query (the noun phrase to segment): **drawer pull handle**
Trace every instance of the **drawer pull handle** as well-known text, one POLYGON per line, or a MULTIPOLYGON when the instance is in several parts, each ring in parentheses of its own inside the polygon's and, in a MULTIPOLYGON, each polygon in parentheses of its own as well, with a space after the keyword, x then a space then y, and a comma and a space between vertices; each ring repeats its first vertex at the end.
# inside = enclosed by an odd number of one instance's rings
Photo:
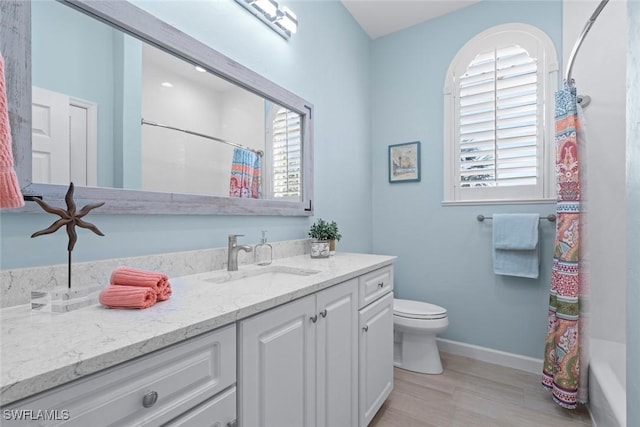
POLYGON ((158 397, 158 393, 155 391, 151 391, 144 395, 142 403, 144 408, 150 408, 156 404, 158 397))
POLYGON ((312 323, 316 323, 318 317, 319 316, 315 315, 310 317, 310 320, 312 323))
POLYGON ((327 315, 327 310, 325 309, 319 313, 322 318, 325 318, 327 315))
POLYGON ((362 329, 364 332, 368 332, 368 325, 365 325, 362 329))
POLYGON ((384 287, 384 282, 379 282, 378 285, 379 289, 380 288, 384 287))

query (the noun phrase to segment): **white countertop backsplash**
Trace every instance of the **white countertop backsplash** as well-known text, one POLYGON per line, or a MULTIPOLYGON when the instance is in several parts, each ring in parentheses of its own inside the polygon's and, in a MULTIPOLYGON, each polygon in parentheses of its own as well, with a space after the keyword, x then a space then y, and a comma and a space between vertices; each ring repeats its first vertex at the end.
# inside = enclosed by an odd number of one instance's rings
MULTIPOLYGON (((125 264, 132 267, 164 272, 169 275, 173 293, 170 299, 143 310, 107 309, 99 305, 61 314, 32 312, 28 304, 0 309, 0 319, 2 324, 0 360, 1 394, 0 404, 4 405, 132 359, 306 295, 392 263, 396 258, 391 256, 343 253, 324 259, 312 259, 308 254, 307 239, 291 244, 274 245, 274 256, 302 250, 304 254, 295 256, 278 256, 271 265, 314 270, 319 273, 306 276, 292 276, 276 283, 265 282, 257 284, 239 282, 211 283, 202 280, 203 272, 222 269, 226 261, 226 247, 222 259, 211 260, 214 250, 115 260, 100 261, 101 267, 108 267, 108 274, 87 267, 85 277, 92 281, 100 280, 107 284, 110 271, 117 266, 125 264)), ((57 267, 42 267, 31 281, 46 280, 46 273, 57 267)), ((245 263, 240 266, 240 270, 265 268, 245 263)), ((3 294, 6 289, 3 275, 3 294)), ((10 276, 15 281, 21 276, 10 276)))

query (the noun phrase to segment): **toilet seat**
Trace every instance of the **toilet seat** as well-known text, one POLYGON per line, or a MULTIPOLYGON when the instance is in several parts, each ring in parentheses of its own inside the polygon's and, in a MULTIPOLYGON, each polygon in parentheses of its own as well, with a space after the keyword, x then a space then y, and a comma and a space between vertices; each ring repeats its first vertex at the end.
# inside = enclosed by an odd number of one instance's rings
POLYGON ((412 319, 430 320, 443 319, 447 317, 447 310, 439 306, 433 304, 417 301, 398 299, 394 299, 393 312, 395 316, 412 319))

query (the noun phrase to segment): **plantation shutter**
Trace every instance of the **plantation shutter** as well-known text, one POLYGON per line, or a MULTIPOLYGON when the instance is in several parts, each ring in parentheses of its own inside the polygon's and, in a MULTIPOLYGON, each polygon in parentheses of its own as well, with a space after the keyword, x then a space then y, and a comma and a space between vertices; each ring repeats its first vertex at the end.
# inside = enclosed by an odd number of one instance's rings
POLYGON ((292 198, 299 199, 301 194, 301 126, 300 115, 285 108, 280 108, 277 113, 273 123, 273 151, 272 155, 273 165, 273 197, 278 198, 292 198))
POLYGON ((508 47, 498 48, 476 56, 459 79, 458 127, 459 133, 459 168, 458 175, 460 187, 495 187, 536 185, 538 178, 538 121, 540 116, 538 89, 538 62, 521 46, 513 45, 508 47))

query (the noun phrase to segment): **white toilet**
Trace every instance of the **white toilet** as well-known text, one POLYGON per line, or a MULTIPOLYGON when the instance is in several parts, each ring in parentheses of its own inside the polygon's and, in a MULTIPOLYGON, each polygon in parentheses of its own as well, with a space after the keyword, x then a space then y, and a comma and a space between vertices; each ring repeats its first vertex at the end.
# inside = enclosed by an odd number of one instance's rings
POLYGON ((432 304, 417 301, 398 299, 394 299, 394 309, 393 313, 394 325, 394 365, 400 368, 416 372, 430 374, 441 374, 443 370, 441 361, 436 342, 436 335, 445 331, 449 324, 446 309, 432 304))

